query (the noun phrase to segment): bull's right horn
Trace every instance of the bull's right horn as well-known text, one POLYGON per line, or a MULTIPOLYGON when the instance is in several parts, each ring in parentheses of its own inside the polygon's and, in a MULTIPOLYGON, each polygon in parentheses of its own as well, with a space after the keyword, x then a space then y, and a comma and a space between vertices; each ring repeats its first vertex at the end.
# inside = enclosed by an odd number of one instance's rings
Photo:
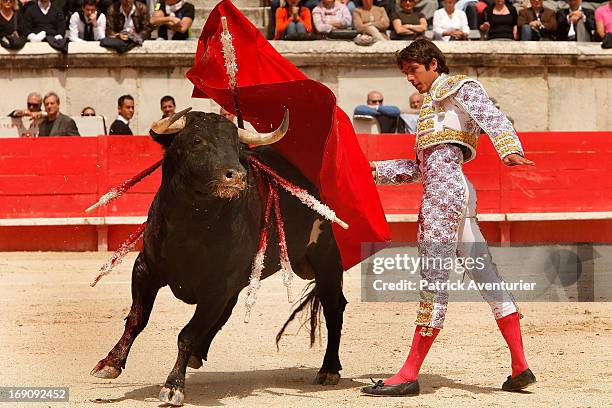
POLYGON ((185 116, 192 108, 190 107, 174 114, 173 116, 165 118, 153 123, 149 132, 149 133, 158 135, 165 134, 172 134, 180 132, 185 126, 186 122, 185 116))
POLYGON ((289 125, 289 112, 290 111, 286 110, 282 122, 276 130, 272 132, 268 133, 256 133, 243 129, 238 128, 238 135, 241 142, 250 145, 258 146, 265 145, 269 145, 274 143, 282 139, 286 133, 288 129, 289 125))

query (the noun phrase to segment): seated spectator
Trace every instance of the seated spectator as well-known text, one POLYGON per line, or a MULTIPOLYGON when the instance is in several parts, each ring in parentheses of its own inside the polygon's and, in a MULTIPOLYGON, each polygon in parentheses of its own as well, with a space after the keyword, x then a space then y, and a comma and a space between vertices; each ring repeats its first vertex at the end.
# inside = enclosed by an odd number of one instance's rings
POLYGON ((39 127, 43 117, 46 116, 46 112, 41 112, 42 100, 42 96, 36 92, 31 92, 27 97, 27 107, 24 109, 17 109, 8 114, 9 117, 14 118, 30 117, 30 122, 27 128, 25 128, 25 123, 21 122, 21 127, 23 127, 21 135, 23 137, 34 137, 38 135, 39 127))
POLYGON ((23 15, 23 31, 28 40, 32 42, 39 42, 44 41, 48 42, 51 47, 66 54, 68 50, 68 41, 64 37, 66 30, 66 24, 64 15, 61 9, 49 0, 41 0, 25 8, 23 15))
POLYGON ((60 113, 60 100, 58 95, 54 92, 48 92, 43 99, 44 106, 47 116, 43 118, 39 126, 39 131, 38 136, 80 136, 78 129, 74 120, 68 116, 60 113))
POLYGON ((0 0, 0 46, 7 49, 21 49, 25 44, 26 40, 22 33, 21 18, 16 1, 17 0, 0 0))
POLYGON ((520 41, 526 41, 554 40, 557 28, 556 18, 555 14, 552 10, 542 6, 542 0, 531 0, 531 7, 525 8, 519 11, 518 15, 517 24, 520 35, 520 41))
POLYGON ((320 0, 319 4, 314 9, 312 13, 312 18, 314 26, 318 33, 328 36, 337 30, 350 28, 352 22, 352 18, 347 6, 339 1, 333 0, 320 0))
POLYGON ((105 38, 106 24, 106 16, 97 9, 97 0, 83 0, 82 8, 72 14, 69 24, 69 39, 74 42, 95 41, 99 41, 105 38))
POLYGON ((400 110, 398 107, 390 105, 383 105, 383 94, 377 91, 370 91, 367 96, 367 105, 358 105, 354 110, 354 115, 365 115, 375 117, 379 123, 382 133, 395 133, 398 125, 398 119, 400 115, 400 110))
MULTIPOLYGON (((399 116, 402 120, 404 128, 402 132, 409 133, 416 133, 418 119, 420 110, 424 100, 424 96, 417 92, 415 92, 409 98, 411 113, 403 113, 399 116)), ((400 133, 400 130, 397 131, 400 133)))
POLYGON ((591 42, 595 31, 595 16, 593 11, 582 7, 582 0, 568 0, 569 8, 560 10, 556 13, 557 23, 557 40, 562 41, 568 41, 591 42))
POLYGON ((81 116, 84 117, 92 117, 96 116, 95 108, 88 106, 84 108, 83 108, 81 112, 81 116))
POLYGON ((158 37, 167 40, 185 40, 189 38, 190 29, 195 18, 195 9, 192 4, 183 0, 158 0, 155 6, 155 10, 151 16, 150 23, 155 26, 159 26, 158 31, 158 37))
POLYGON ((31 117, 33 113, 41 112, 42 100, 42 96, 37 92, 31 92, 27 97, 27 109, 16 109, 7 115, 10 117, 16 118, 20 117, 27 116, 31 117))
POLYGON ((119 53, 123 53, 128 51, 136 46, 142 45, 143 41, 150 38, 152 27, 149 23, 148 13, 146 5, 139 1, 129 0, 121 0, 111 4, 106 12, 107 16, 106 37, 99 42, 101 46, 115 50, 119 53))
POLYGON ((389 18, 384 8, 373 5, 373 0, 361 0, 362 5, 353 11, 353 25, 358 34, 355 40, 356 43, 363 42, 361 45, 369 45, 375 42, 388 39, 386 32, 387 28, 389 28, 389 18))
POLYGON ((489 6, 483 11, 482 20, 479 29, 486 34, 488 40, 514 40, 518 39, 517 24, 518 14, 515 8, 505 0, 495 0, 493 7, 489 6))
POLYGON ((122 96, 118 98, 118 115, 115 121, 111 125, 109 133, 111 135, 133 135, 133 133, 129 126, 129 122, 132 118, 134 114, 135 106, 134 99, 131 95, 127 94, 122 96))
POLYGON ((427 28, 427 21, 425 15, 421 12, 415 11, 415 0, 400 0, 400 9, 395 12, 391 17, 393 29, 391 35, 391 39, 396 40, 413 40, 419 36, 423 35, 427 28))
POLYGON ((434 40, 441 40, 445 41, 458 40, 467 40, 470 30, 465 12, 456 9, 455 4, 456 0, 444 0, 444 7, 436 11, 433 18, 433 24, 434 40))
POLYGON ((307 33, 312 33, 311 11, 306 7, 301 5, 299 0, 286 0, 285 6, 276 10, 275 21, 276 33, 274 37, 275 40, 293 40, 306 39, 308 38, 307 33))
POLYGON ((607 33, 612 33, 612 0, 600 7, 595 11, 596 31, 599 38, 603 39, 607 33))
POLYGON ((174 115, 176 111, 176 107, 175 100, 172 96, 167 95, 163 97, 162 97, 160 101, 160 108, 162 112, 162 119, 174 115))

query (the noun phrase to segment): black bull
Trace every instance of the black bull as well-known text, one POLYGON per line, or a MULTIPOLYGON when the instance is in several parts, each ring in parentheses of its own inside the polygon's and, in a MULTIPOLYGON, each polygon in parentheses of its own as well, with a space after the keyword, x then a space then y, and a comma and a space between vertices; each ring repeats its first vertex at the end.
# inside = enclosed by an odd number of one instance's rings
MULTIPOLYGON (((299 171, 268 147, 250 148, 240 142, 235 124, 218 115, 192 111, 187 115, 185 128, 175 135, 153 135, 166 148, 162 168, 162 182, 150 208, 144 236, 144 245, 135 262, 132 273, 132 304, 121 338, 107 356, 96 365, 91 374, 103 378, 116 378, 125 366, 129 351, 136 337, 146 327, 158 290, 167 284, 177 298, 189 304, 197 304, 194 315, 178 336, 178 354, 176 362, 160 393, 159 399, 176 406, 183 403, 186 367, 199 368, 206 359, 211 342, 229 318, 237 301, 239 293, 248 283, 263 224, 263 208, 252 169, 247 162, 248 155, 253 155, 276 170, 284 178, 318 196, 316 189, 299 171)), ((316 283, 311 292, 302 299, 296 310, 311 308, 311 343, 313 339, 318 305, 322 306, 328 333, 327 346, 322 366, 315 380, 319 384, 337 384, 341 367, 338 352, 346 300, 342 292, 342 268, 339 252, 328 222, 279 187, 280 206, 284 221, 289 257, 297 275, 314 277, 316 283)), ((262 278, 270 276, 279 269, 279 245, 275 228, 271 228, 262 278)))

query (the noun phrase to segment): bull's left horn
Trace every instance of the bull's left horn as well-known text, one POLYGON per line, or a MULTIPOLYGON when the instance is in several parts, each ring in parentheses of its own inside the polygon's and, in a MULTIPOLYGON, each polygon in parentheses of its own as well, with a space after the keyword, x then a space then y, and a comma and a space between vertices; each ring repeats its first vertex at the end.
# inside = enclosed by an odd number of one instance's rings
POLYGON ((152 124, 150 131, 150 133, 159 135, 164 134, 172 134, 180 132, 185 126, 186 122, 185 116, 192 108, 190 107, 174 114, 173 116, 162 119, 152 124))
POLYGON ((238 129, 238 135, 241 142, 250 145, 260 146, 261 145, 269 145, 279 141, 283 138, 287 131, 289 126, 289 112, 290 111, 286 110, 284 115, 283 120, 279 127, 274 131, 270 133, 256 133, 243 129, 238 129))

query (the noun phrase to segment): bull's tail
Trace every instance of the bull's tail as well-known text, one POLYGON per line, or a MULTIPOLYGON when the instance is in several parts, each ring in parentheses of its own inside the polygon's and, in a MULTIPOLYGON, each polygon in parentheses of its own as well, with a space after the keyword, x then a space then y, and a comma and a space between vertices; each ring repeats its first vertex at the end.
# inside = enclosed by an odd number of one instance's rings
POLYGON ((288 326, 297 316, 299 314, 305 310, 310 310, 310 317, 308 318, 301 324, 300 329, 308 324, 310 327, 310 347, 314 345, 317 335, 317 330, 320 333, 321 313, 321 304, 317 289, 316 282, 313 280, 307 284, 302 293, 301 297, 295 304, 293 311, 276 336, 276 344, 278 350, 279 343, 288 326))

